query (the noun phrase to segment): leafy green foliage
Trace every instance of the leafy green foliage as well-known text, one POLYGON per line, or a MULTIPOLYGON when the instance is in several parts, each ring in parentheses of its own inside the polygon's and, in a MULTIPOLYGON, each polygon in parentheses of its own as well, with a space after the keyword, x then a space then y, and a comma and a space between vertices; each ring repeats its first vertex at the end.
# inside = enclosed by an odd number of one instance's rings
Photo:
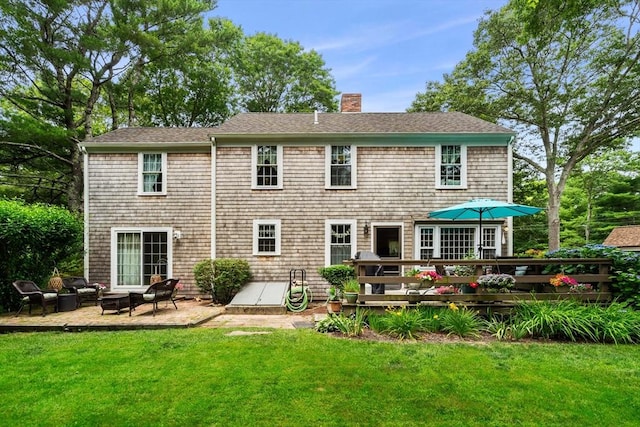
POLYGON ((462 337, 478 337, 480 330, 483 325, 483 321, 478 314, 478 313, 465 307, 460 308, 452 304, 449 309, 441 312, 441 327, 443 331, 450 335, 453 334, 462 337))
POLYGON ((424 323, 425 321, 423 315, 420 311, 404 307, 398 309, 388 310, 384 315, 375 314, 371 314, 369 322, 370 326, 377 332, 381 333, 388 334, 399 339, 415 339, 418 333, 425 330, 424 323))
POLYGON ((452 73, 444 76, 444 82, 428 82, 425 94, 417 94, 410 111, 456 110, 502 124, 518 133, 518 138, 514 145, 514 159, 526 163, 537 177, 544 177, 547 201, 548 248, 554 250, 560 248, 560 203, 567 181, 580 162, 607 149, 622 148, 627 140, 637 135, 639 114, 633 101, 639 98, 640 52, 640 12, 635 1, 615 1, 571 0, 569 8, 562 2, 511 0, 501 9, 487 14, 480 22, 474 36, 474 49, 457 65, 452 73))
POLYGON ((562 207, 560 213, 562 224, 561 238, 563 247, 575 247, 589 243, 604 241, 614 227, 640 223, 640 198, 636 197, 640 190, 640 181, 636 172, 640 167, 640 154, 624 150, 611 150, 582 162, 579 169, 568 180, 566 189, 561 200, 562 207))
POLYGON ((315 328, 319 332, 325 333, 330 332, 339 332, 346 336, 352 337, 362 335, 365 327, 368 314, 365 309, 357 308, 355 313, 346 316, 344 313, 336 314, 331 314, 317 322, 315 328))
MULTIPOLYGON (((82 0, 47 2, 37 5, 17 0, 0 1, 0 15, 3 25, 0 34, 0 94, 18 111, 29 114, 44 128, 49 124, 61 129, 55 134, 66 133, 64 148, 69 151, 58 160, 67 168, 71 165, 71 178, 67 202, 73 211, 80 210, 82 191, 82 162, 78 143, 86 137, 94 135, 94 118, 101 102, 109 105, 111 126, 117 128, 118 111, 125 110, 134 121, 135 109, 132 102, 123 106, 117 104, 113 89, 117 80, 123 76, 130 79, 128 87, 134 85, 142 69, 157 60, 181 53, 194 31, 202 26, 201 13, 211 9, 216 3, 210 0, 187 0, 178 2, 128 1, 115 1, 99 0, 88 3, 82 0), (137 72, 123 73, 133 67, 137 72)), ((35 151, 40 151, 36 138, 29 143, 35 151)))
POLYGON ((82 222, 79 218, 62 208, 37 204, 29 205, 19 201, 0 200, 0 305, 6 310, 15 310, 18 306, 18 295, 13 290, 11 283, 16 280, 30 280, 43 287, 55 266, 61 266, 65 262, 77 263, 82 256, 82 222))
POLYGON ((503 330, 510 329, 514 333, 513 337, 522 336, 521 332, 526 330, 529 337, 540 338, 592 342, 635 343, 640 342, 640 312, 630 309, 626 304, 613 303, 606 307, 595 305, 584 305, 572 300, 563 300, 554 302, 542 301, 524 302, 518 305, 509 324, 502 324, 500 328, 493 326, 496 336, 507 336, 503 330))
POLYGON ((251 279, 250 267, 247 261, 241 259, 222 258, 218 259, 209 259, 198 262, 193 268, 194 276, 197 285, 203 293, 211 293, 214 302, 221 304, 228 304, 239 290, 251 279))
POLYGON ((233 72, 242 109, 252 112, 311 112, 315 110, 331 112, 337 110, 335 82, 320 55, 315 50, 305 51, 298 42, 282 40, 271 34, 258 33, 245 39, 233 53, 233 72))
POLYGON ((333 266, 322 267, 318 269, 319 275, 328 282, 331 286, 336 288, 341 291, 344 290, 344 284, 349 280, 355 278, 355 270, 352 266, 344 265, 331 265, 333 266))
MULTIPOLYGON (((613 263, 611 269, 612 281, 611 286, 615 297, 621 302, 626 302, 631 304, 636 307, 640 307, 640 254, 635 252, 625 251, 610 246, 598 245, 587 245, 577 248, 565 248, 554 251, 550 251, 544 255, 548 258, 611 258, 613 263)), ((597 266, 577 264, 578 265, 551 265, 545 269, 544 274, 550 274, 563 272, 567 275, 585 273, 598 273, 597 266)))

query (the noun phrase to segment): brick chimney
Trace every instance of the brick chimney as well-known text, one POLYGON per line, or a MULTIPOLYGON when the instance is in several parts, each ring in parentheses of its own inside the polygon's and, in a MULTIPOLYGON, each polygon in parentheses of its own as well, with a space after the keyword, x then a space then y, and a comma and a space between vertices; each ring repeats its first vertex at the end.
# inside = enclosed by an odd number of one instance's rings
POLYGON ((345 112, 357 112, 357 113, 361 112, 361 100, 362 96, 358 93, 343 93, 341 99, 341 106, 340 111, 344 113, 345 112))

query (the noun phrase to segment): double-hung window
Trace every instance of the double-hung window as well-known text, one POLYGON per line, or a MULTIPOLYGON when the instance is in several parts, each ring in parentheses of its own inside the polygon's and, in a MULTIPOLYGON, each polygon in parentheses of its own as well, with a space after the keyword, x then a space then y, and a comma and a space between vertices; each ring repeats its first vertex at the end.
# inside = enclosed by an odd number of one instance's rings
POLYGON ((124 229, 115 227, 112 231, 112 262, 111 281, 115 288, 124 288, 148 286, 152 275, 158 274, 167 279, 171 275, 170 266, 170 258, 172 245, 170 228, 124 229))
POLYGON ((351 189, 356 188, 356 147, 351 145, 334 145, 332 146, 327 146, 325 150, 325 187, 328 189, 351 189))
POLYGON ((166 176, 167 162, 166 153, 139 153, 138 158, 138 168, 139 172, 138 185, 138 193, 141 195, 166 195, 166 176))
POLYGON ((283 157, 282 146, 272 145, 258 145, 252 147, 252 189, 282 189, 282 183, 283 157))
POLYGON ((260 256, 278 256, 281 252, 281 221, 278 219, 257 219, 253 221, 253 255, 260 256))
POLYGON ((342 264, 345 259, 351 259, 355 252, 356 244, 356 220, 327 220, 325 224, 325 236, 326 246, 325 251, 326 265, 335 265, 342 264))
POLYGON ((467 153, 466 146, 462 145, 438 145, 436 148, 436 187, 442 189, 463 189, 467 187, 467 153))

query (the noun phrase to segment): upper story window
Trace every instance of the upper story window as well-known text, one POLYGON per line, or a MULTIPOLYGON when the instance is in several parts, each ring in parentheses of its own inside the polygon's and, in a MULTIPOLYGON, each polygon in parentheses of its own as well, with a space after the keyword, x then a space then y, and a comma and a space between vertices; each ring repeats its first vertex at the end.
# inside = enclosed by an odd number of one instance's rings
POLYGON ((466 177, 467 175, 466 146, 460 145, 441 145, 436 147, 436 188, 463 189, 467 187, 466 177))
POLYGON ((138 162, 139 177, 138 192, 141 195, 166 195, 166 172, 167 164, 166 153, 139 153, 138 162))
POLYGON ((278 219, 260 219, 253 222, 253 254, 267 256, 269 255, 274 256, 280 255, 281 249, 281 221, 278 219))
POLYGON ((339 188, 347 189, 356 188, 356 147, 349 145, 341 145, 337 146, 327 146, 325 151, 326 155, 325 184, 326 188, 341 189, 339 188))
POLYGON ((252 146, 252 189, 282 189, 282 160, 283 162, 282 146, 269 145, 252 146))

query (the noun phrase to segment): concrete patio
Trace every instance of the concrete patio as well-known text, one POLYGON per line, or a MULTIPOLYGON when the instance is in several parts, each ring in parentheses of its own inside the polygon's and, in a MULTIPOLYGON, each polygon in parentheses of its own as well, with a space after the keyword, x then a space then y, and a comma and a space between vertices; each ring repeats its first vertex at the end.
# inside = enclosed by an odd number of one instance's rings
POLYGON ((201 327, 236 328, 244 327, 259 328, 280 328, 291 329, 303 327, 312 327, 314 321, 322 312, 326 313, 326 307, 313 307, 301 313, 269 314, 228 314, 224 306, 213 305, 210 301, 177 300, 177 311, 172 304, 160 304, 154 317, 151 305, 138 306, 130 317, 128 309, 124 309, 118 314, 114 311, 105 311, 103 316, 100 306, 95 306, 88 303, 76 310, 58 313, 49 311, 47 315, 43 317, 40 309, 34 308, 31 315, 26 307, 17 317, 14 312, 0 315, 0 332, 41 331, 63 331, 74 332, 94 330, 122 330, 201 327))

